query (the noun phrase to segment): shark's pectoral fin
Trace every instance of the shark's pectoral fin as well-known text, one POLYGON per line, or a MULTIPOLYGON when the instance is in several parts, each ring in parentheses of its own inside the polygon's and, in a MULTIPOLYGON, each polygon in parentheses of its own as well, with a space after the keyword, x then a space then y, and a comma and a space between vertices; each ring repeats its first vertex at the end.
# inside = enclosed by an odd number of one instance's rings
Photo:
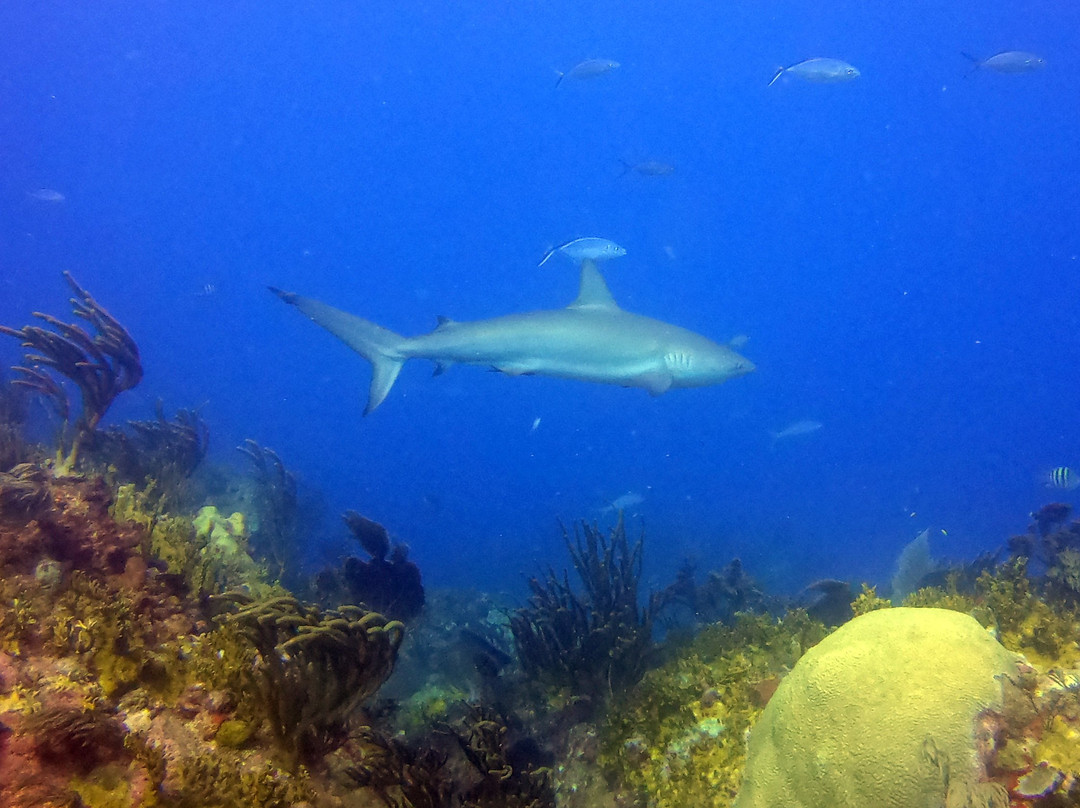
POLYGON ((673 376, 669 373, 662 371, 650 371, 639 375, 634 379, 635 385, 642 387, 648 391, 652 396, 659 396, 666 392, 671 388, 673 381, 673 376))

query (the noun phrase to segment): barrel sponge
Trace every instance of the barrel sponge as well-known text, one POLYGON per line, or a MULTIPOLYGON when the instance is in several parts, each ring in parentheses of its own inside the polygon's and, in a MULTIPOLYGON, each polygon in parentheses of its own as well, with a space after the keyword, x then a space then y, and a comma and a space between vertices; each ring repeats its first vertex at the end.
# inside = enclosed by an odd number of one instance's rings
POLYGON ((976 747, 976 723, 982 710, 1001 707, 1002 685, 999 675, 1015 673, 1018 657, 1004 648, 973 617, 949 610, 929 608, 892 608, 870 612, 854 618, 804 655, 786 676, 751 731, 746 768, 735 808, 903 808, 945 805, 946 779, 953 785, 977 781, 980 772, 976 747))

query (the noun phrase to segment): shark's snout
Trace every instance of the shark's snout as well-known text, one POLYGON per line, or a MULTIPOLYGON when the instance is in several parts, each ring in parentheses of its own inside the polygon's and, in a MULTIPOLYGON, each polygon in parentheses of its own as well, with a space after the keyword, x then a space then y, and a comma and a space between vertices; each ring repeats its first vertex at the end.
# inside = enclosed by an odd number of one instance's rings
POLYGON ((738 376, 750 373, 756 370, 756 365, 748 359, 741 358, 735 363, 734 370, 734 375, 738 376))

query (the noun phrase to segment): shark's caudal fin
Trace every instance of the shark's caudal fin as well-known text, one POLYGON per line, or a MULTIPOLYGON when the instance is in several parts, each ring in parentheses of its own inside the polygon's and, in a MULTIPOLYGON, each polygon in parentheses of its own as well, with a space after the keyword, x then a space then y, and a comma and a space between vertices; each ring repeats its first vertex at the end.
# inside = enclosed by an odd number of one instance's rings
POLYGON ((272 292, 285 302, 296 307, 313 321, 333 334, 372 363, 373 372, 365 415, 373 411, 382 403, 395 381, 406 358, 401 353, 400 349, 406 338, 367 320, 337 309, 319 301, 269 287, 272 292))

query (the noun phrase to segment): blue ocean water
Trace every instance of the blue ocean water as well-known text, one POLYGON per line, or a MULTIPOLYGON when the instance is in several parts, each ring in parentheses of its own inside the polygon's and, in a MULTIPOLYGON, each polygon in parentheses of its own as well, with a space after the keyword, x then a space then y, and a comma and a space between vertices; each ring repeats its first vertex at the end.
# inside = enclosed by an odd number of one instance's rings
MULTIPOLYGON (((727 6, 695 3, 148 3, 82 4, 12 0, 0 9, 0 324, 23 325, 34 310, 66 315, 65 268, 128 327, 142 348, 145 382, 117 402, 109 420, 152 417, 155 402, 198 409, 211 426, 215 458, 243 466, 233 447, 246 437, 276 450, 324 510, 304 531, 305 553, 318 565, 348 545, 338 512, 355 507, 408 543, 429 584, 521 591, 522 575, 565 563, 557 521, 612 519, 603 506, 628 491, 642 496, 630 518, 646 529, 649 582, 662 585, 686 556, 708 570, 739 555, 752 575, 789 592, 820 576, 887 581, 900 548, 929 525, 935 555, 959 560, 999 546, 1044 501, 1077 496, 1044 488, 1042 474, 1059 465, 1080 466, 1080 198, 1080 7, 1055 2, 878 4, 789 0, 727 6), (582 235, 610 237, 629 251, 602 268, 621 306, 725 340, 742 333, 757 372, 722 386, 661 395, 541 377, 513 378, 464 366, 432 380, 429 364, 410 362, 380 410, 363 419, 368 363, 265 290, 268 284, 318 298, 408 335, 430 331, 438 314, 465 320, 567 304, 576 294, 577 268, 561 258, 536 269, 547 247, 582 235), (857 81, 817 85, 786 77, 767 87, 776 68, 812 56, 840 57, 860 68, 857 81), (972 69, 962 51, 984 58, 1012 48, 1038 53, 1047 67, 1019 76, 972 69), (555 84, 557 71, 598 56, 621 63, 607 75, 555 84), (769 433, 806 418, 822 422, 819 432, 772 443, 769 433), (670 162, 670 176, 623 175, 623 162, 670 162)), ((21 357, 10 339, 0 344, 4 366, 21 357)))

